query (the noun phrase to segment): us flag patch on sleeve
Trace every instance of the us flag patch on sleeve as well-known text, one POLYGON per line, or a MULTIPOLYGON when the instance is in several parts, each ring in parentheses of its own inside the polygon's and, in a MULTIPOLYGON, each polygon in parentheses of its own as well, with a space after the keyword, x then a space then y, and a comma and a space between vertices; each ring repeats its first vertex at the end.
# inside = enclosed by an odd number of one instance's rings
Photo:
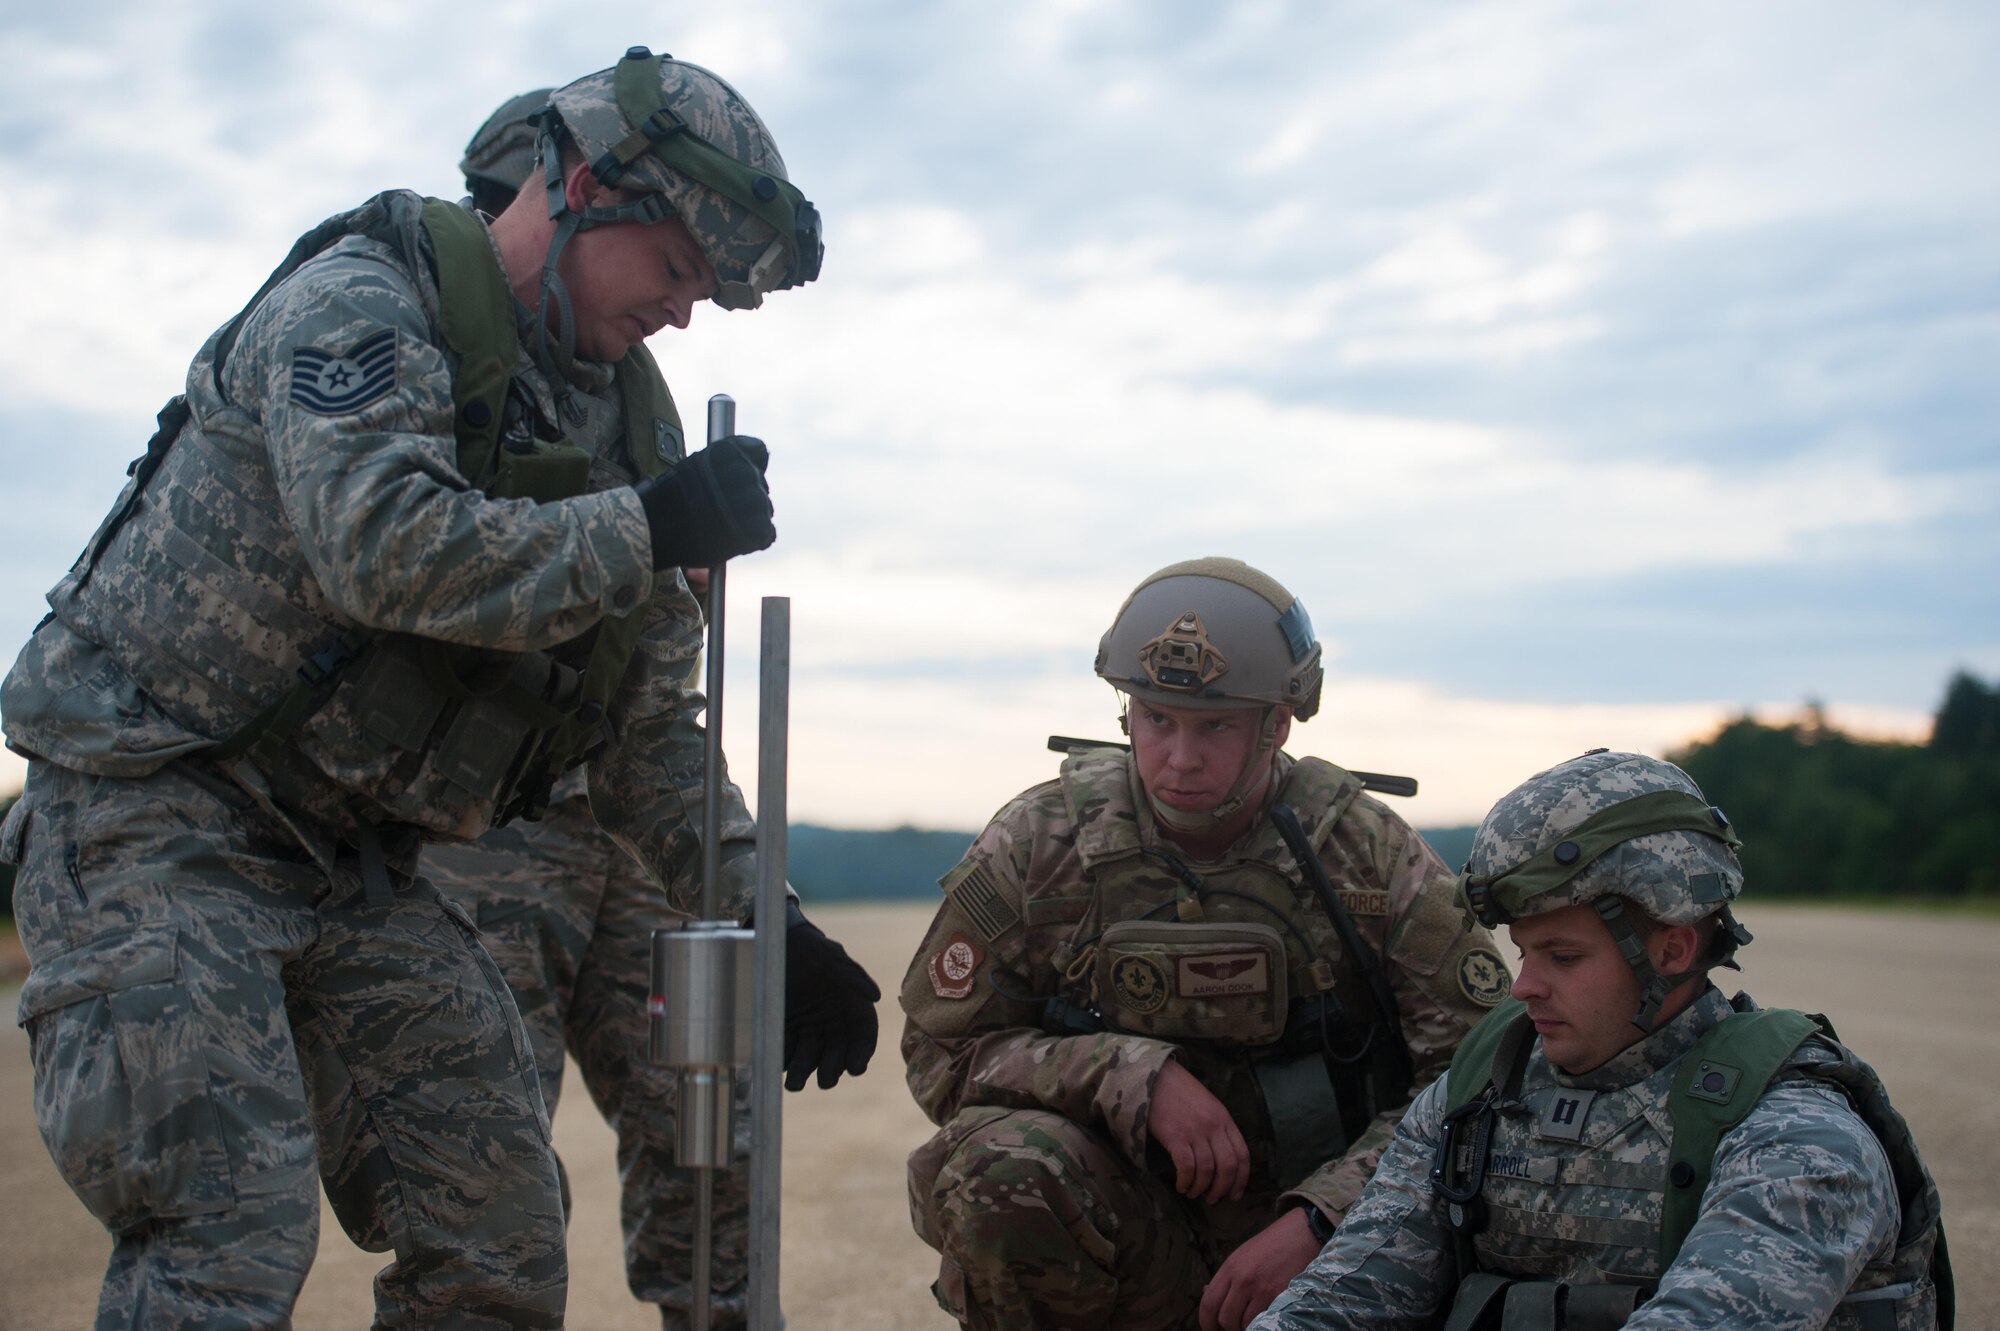
POLYGON ((394 328, 383 328, 369 335, 344 352, 338 354, 307 346, 293 349, 289 400, 319 415, 334 416, 350 414, 384 397, 396 386, 397 336, 394 328))
POLYGON ((940 880, 940 885, 985 941, 991 943, 1019 922, 1019 914, 1002 894, 989 867, 983 860, 968 859, 940 880))

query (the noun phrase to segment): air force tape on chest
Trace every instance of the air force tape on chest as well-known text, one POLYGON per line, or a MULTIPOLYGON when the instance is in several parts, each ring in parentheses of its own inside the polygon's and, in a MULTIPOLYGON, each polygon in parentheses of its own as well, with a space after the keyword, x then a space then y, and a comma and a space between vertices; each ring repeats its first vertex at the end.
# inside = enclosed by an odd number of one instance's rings
POLYGON ((973 855, 964 860, 940 880, 940 886, 978 937, 991 944, 1020 922, 1019 913, 1003 894, 990 867, 983 857, 973 855))

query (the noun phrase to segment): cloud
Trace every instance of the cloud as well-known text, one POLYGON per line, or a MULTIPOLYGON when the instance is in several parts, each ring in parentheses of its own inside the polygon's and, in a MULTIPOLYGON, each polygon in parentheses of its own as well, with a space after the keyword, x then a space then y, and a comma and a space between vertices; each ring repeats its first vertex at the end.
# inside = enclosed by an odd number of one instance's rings
MULTIPOLYGON (((688 17, 621 0, 581 16, 513 0, 471 11, 366 0, 308 31, 243 0, 160 9, 95 0, 0 20, 0 51, 17 75, 0 134, 0 247, 18 258, 0 341, 0 427, 14 515, 0 536, 0 637, 25 636, 45 588, 90 532, 198 343, 240 304, 306 225, 388 183, 452 193, 463 139, 502 97, 607 64, 634 39, 717 68, 758 105, 829 228, 826 276, 748 316, 706 311, 655 346, 691 418, 709 391, 737 395, 745 427, 771 440, 781 545, 745 565, 745 580, 798 598, 804 773, 862 764, 912 817, 966 824, 1046 768, 1034 734, 1103 714, 1087 658, 1110 610, 1144 571, 1196 552, 1235 553, 1271 568, 1305 598, 1367 714, 1313 727, 1346 762, 1416 769, 1463 813, 1508 769, 1606 728, 1656 746, 1739 705, 1807 696, 1920 714, 1953 663, 2000 670, 1990 570, 1999 554, 2000 177, 1985 166, 2000 18, 1968 6, 1884 11, 1858 3, 1604 7, 1566 0, 1511 5, 1057 0, 999 8, 969 0, 756 0, 688 17), (906 797, 888 773, 954 761, 995 754, 991 793, 928 780, 906 797), (819 715, 865 704, 867 723, 819 715)), ((829 776, 821 796, 833 821, 862 783, 829 776)))

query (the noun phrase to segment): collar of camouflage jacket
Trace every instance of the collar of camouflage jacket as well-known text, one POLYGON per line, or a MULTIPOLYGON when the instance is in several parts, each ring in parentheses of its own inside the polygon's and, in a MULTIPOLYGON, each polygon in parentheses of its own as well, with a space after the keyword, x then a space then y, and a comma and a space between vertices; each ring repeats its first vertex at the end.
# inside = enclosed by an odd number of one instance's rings
MULTIPOLYGON (((1588 1073, 1572 1076, 1558 1068, 1552 1069, 1557 1083, 1574 1089, 1613 1090, 1636 1084, 1684 1057, 1704 1035, 1733 1013, 1732 1007, 1720 990, 1712 985, 1669 1021, 1588 1073)), ((1543 1058, 1538 1041, 1534 1056, 1543 1058)))

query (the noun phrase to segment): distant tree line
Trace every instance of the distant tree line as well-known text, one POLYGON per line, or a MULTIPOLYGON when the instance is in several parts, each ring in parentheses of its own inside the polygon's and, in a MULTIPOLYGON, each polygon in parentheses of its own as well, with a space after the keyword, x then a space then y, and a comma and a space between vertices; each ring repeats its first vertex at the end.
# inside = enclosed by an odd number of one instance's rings
MULTIPOLYGON (((796 823, 789 829, 788 876, 806 902, 936 900, 939 894, 938 879, 962 858, 975 836, 971 831, 940 831, 903 827, 887 830, 838 829, 796 823)), ((1474 829, 1467 827, 1424 832, 1454 868, 1465 858, 1474 829)), ((0 865, 0 916, 11 915, 14 867, 0 865)), ((0 796, 1 818, 17 796, 0 796)))
MULTIPOLYGON (((1746 717, 1727 723, 1716 735, 1669 754, 1730 817, 1745 841, 1743 861, 1754 894, 1799 896, 1904 894, 1958 897, 2000 894, 2000 688, 1961 671, 1949 683, 1927 744, 1859 740, 1827 725, 1822 709, 1809 705, 1802 721, 1768 726, 1746 717)), ((790 829, 789 876, 806 901, 936 899, 938 879, 964 854, 975 834, 904 827, 885 831, 834 829, 799 823, 790 829)), ((1453 827, 1422 832, 1448 865, 1457 869, 1468 855, 1473 828, 1453 827)), ((11 914, 14 868, 0 864, 0 911, 11 914)), ((0 796, 0 818, 18 796, 0 796)))
POLYGON ((1741 854, 1750 891, 1759 896, 1901 895, 1961 898, 2000 894, 2000 689, 1961 671, 1950 680, 1927 744, 1861 740, 1828 726, 1822 708, 1809 704, 1800 722, 1766 726, 1746 717, 1730 722, 1715 735, 1667 755, 1698 781, 1707 797, 1728 814, 1745 843, 1741 854))

